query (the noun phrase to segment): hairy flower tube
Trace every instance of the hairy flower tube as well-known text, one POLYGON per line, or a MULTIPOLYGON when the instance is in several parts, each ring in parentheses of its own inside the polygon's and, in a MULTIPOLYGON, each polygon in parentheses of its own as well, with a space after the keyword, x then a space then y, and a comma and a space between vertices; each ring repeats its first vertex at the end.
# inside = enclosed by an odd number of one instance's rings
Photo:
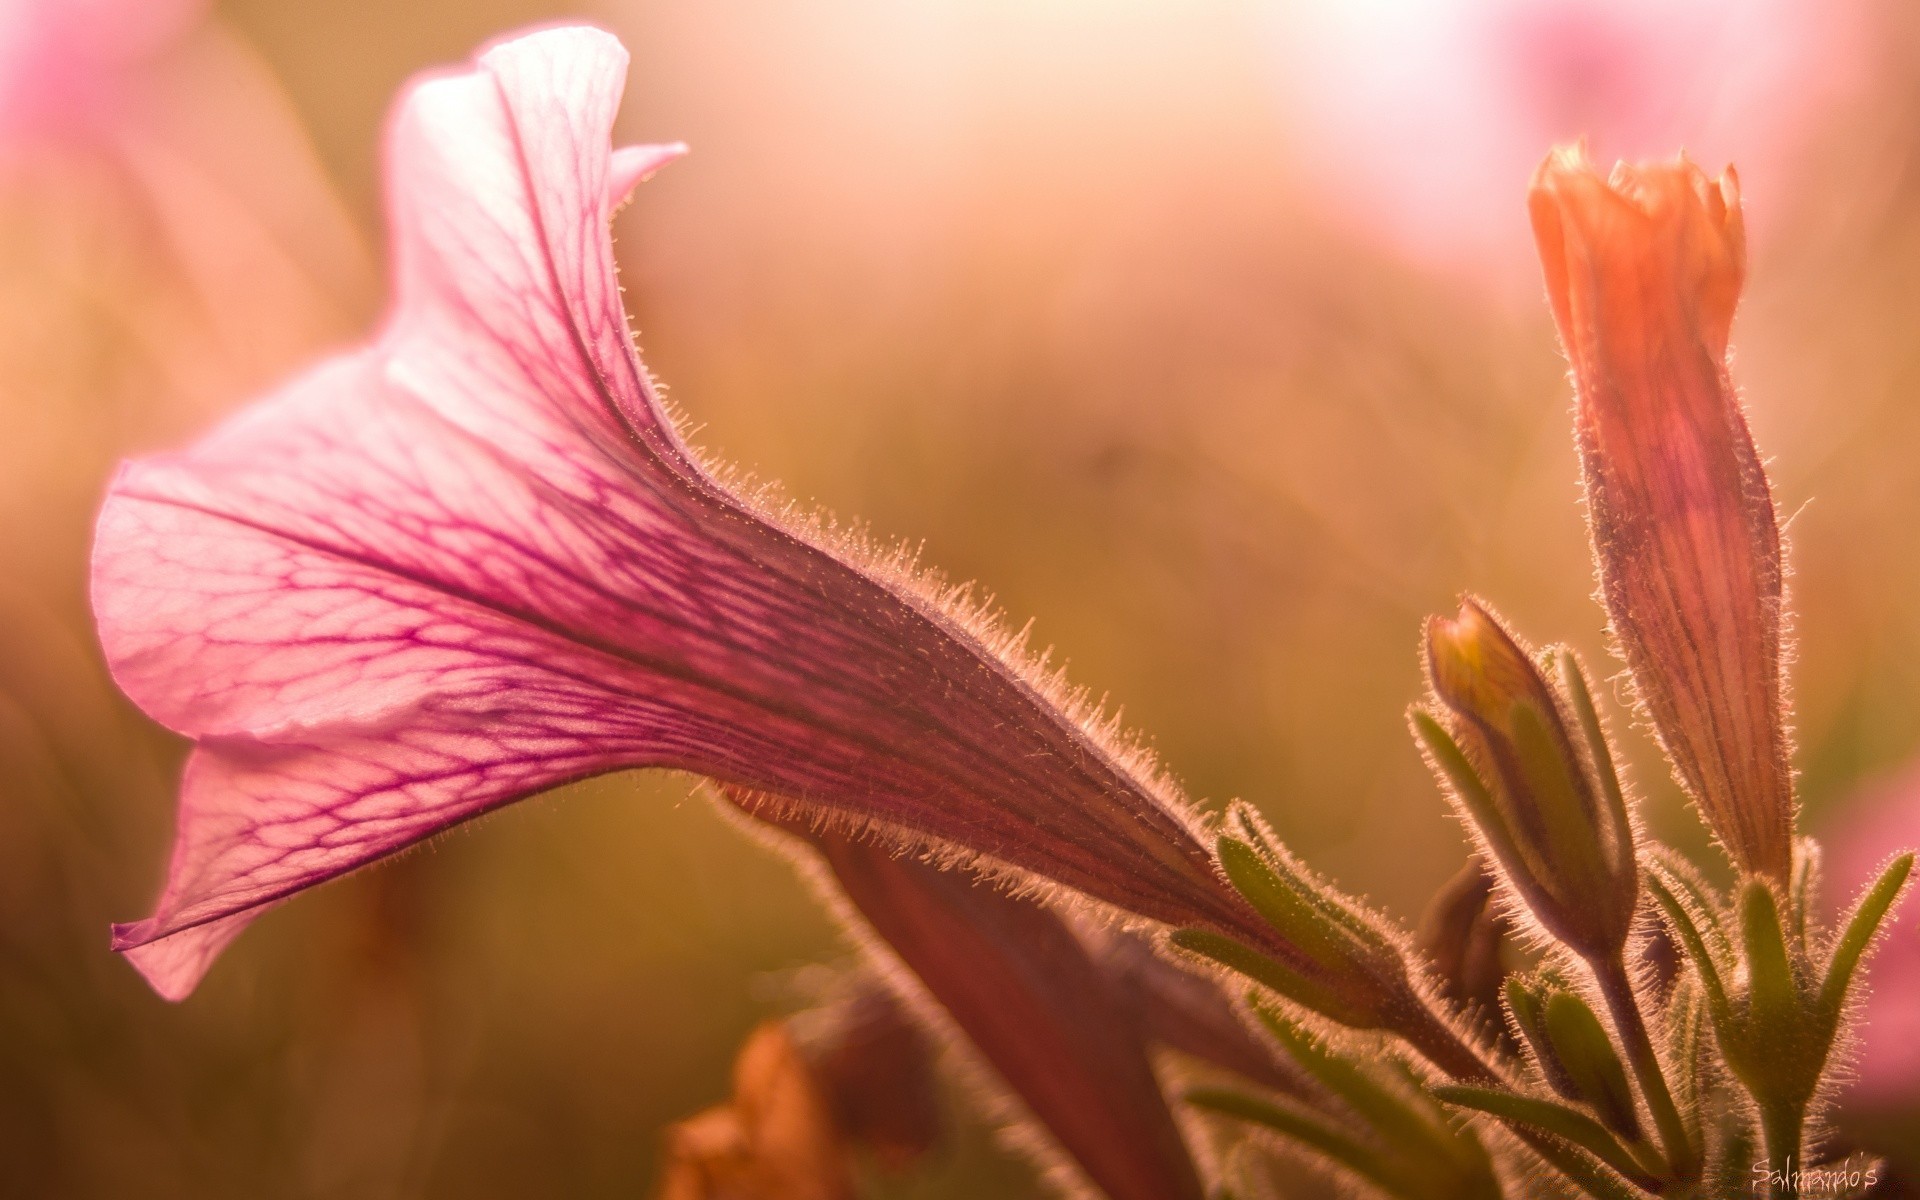
POLYGON ((115 942, 166 996, 186 995, 224 944, 262 908, 505 803, 571 780, 629 767, 674 767, 760 790, 808 812, 1051 881, 1154 921, 1224 930, 1284 956, 1270 931, 1224 883, 1174 790, 1018 662, 1012 648, 904 571, 725 487, 680 441, 633 347, 613 267, 610 210, 679 147, 608 147, 627 56, 612 36, 568 27, 500 43, 468 69, 417 80, 398 103, 386 144, 393 306, 372 343, 317 367, 184 451, 126 465, 114 481, 97 523, 92 592, 101 640, 117 682, 150 715, 196 742, 182 786, 175 851, 154 916, 116 929, 115 942))
POLYGON ((1747 263, 1737 179, 1731 170, 1716 181, 1686 159, 1601 173, 1579 148, 1554 153, 1536 175, 1529 203, 1552 308, 1572 369, 1590 529, 1608 616, 1638 693, 1682 784, 1736 864, 1785 885, 1790 871, 1794 798, 1784 708, 1782 549, 1771 492, 1728 372, 1728 343, 1747 263))

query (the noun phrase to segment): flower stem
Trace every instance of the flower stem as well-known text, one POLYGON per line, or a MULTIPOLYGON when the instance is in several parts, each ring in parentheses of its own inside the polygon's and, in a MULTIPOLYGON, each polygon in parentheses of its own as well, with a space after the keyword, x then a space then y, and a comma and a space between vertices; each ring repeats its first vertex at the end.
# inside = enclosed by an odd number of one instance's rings
POLYGON ((1806 1108, 1804 1103, 1774 1103, 1759 1106, 1769 1179, 1776 1181, 1770 1193, 1774 1200, 1790 1200, 1799 1196, 1798 1175, 1806 1108))
POLYGON ((1701 1165, 1685 1123, 1671 1095, 1620 952, 1593 965, 1596 978, 1658 1131, 1671 1174, 1677 1183, 1692 1183, 1698 1176, 1701 1165))

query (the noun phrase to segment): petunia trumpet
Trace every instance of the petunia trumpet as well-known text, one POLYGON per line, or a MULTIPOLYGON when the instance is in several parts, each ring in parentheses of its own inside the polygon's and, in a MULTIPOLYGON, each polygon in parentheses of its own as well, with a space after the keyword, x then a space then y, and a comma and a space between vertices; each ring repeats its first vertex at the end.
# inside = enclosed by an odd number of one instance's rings
POLYGON ((558 28, 499 43, 465 69, 416 81, 401 98, 388 133, 386 170, 394 281, 390 312, 370 344, 320 365, 184 451, 128 464, 115 479, 98 521, 92 591, 104 650, 118 683, 148 714, 197 743, 184 773, 174 854, 154 916, 115 929, 115 943, 165 996, 185 996, 229 939, 265 907, 506 803, 571 780, 632 767, 677 768, 776 795, 817 817, 1060 885, 1152 920, 1224 930, 1272 949, 1273 936, 1221 879, 1173 789, 1052 694, 1006 647, 908 574, 727 488, 680 441, 632 344, 607 230, 611 209, 679 147, 608 147, 627 59, 615 38, 590 28, 558 28))

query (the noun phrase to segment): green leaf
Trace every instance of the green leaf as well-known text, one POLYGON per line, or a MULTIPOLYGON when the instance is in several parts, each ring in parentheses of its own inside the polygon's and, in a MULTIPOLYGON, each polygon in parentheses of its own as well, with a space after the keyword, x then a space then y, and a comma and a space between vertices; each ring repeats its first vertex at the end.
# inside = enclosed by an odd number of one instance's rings
POLYGON ((1225 935, 1202 929, 1180 929, 1169 936, 1175 946, 1209 959, 1238 973, 1311 1010, 1357 1028, 1373 1027, 1375 1016, 1357 1010, 1329 988, 1294 969, 1252 949, 1225 935))
POLYGON ((1646 875, 1647 885, 1665 914, 1670 926, 1679 938, 1683 949, 1693 963, 1706 995, 1708 1010, 1722 1045, 1738 1036, 1736 1018, 1717 966, 1687 905, 1675 894, 1670 875, 1657 868, 1646 875))
POLYGON ((1471 1085, 1447 1085, 1432 1088, 1434 1096, 1446 1103, 1482 1112, 1506 1122, 1555 1136, 1584 1150, 1638 1186, 1648 1187, 1655 1182, 1630 1152, 1601 1123, 1588 1114, 1556 1101, 1471 1085))
POLYGON ((1855 909, 1834 949, 1818 1002, 1818 1012, 1829 1039, 1834 1035, 1852 980, 1882 923, 1910 876, 1916 857, 1910 852, 1895 858, 1856 904, 1855 909))
POLYGON ((1418 1199, 1419 1180, 1404 1177, 1377 1148, 1356 1140, 1335 1125, 1289 1106, 1225 1088, 1198 1088, 1184 1094, 1186 1102, 1198 1108, 1262 1127, 1300 1144, 1396 1196, 1418 1199))
POLYGON ((1416 706, 1410 713, 1411 723, 1434 768, 1442 775, 1450 790, 1476 828, 1486 840, 1496 859, 1503 865, 1524 861, 1489 789, 1451 735, 1432 714, 1416 706))
POLYGON ((1561 647, 1556 656, 1559 680, 1572 708, 1588 749, 1589 757, 1602 789, 1602 796, 1614 824, 1614 835, 1624 847, 1632 843, 1632 832, 1626 804, 1606 734, 1577 658, 1569 648, 1561 647))
POLYGON ((1421 1112, 1425 1094, 1387 1085, 1352 1060, 1334 1050, 1276 1010, 1255 1000, 1252 1005, 1257 1016, 1294 1060, 1318 1082, 1341 1099, 1384 1138, 1387 1144, 1430 1157, 1453 1158, 1454 1131, 1436 1108, 1421 1112))
POLYGON ((1579 995, 1563 990, 1550 996, 1545 1003, 1544 1023, 1558 1059, 1582 1099, 1591 1106, 1603 1124, 1616 1133, 1633 1140, 1641 1137, 1641 1131, 1626 1071, 1612 1041, 1596 1014, 1579 995))

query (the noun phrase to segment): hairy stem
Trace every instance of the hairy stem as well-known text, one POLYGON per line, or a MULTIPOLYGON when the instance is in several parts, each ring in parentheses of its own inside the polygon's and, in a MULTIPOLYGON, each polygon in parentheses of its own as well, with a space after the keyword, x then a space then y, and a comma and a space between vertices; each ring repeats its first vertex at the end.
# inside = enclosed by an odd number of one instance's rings
POLYGON ((1596 978, 1656 1126, 1673 1178, 1682 1184, 1695 1181, 1702 1165, 1668 1086, 1621 955, 1617 953, 1610 959, 1594 963, 1596 978))
POLYGON ((1806 1111, 1805 1103, 1762 1104, 1760 1114, 1768 1175, 1772 1183, 1770 1195, 1776 1200, 1790 1200, 1800 1195, 1797 1176, 1801 1168, 1800 1158, 1806 1111))

